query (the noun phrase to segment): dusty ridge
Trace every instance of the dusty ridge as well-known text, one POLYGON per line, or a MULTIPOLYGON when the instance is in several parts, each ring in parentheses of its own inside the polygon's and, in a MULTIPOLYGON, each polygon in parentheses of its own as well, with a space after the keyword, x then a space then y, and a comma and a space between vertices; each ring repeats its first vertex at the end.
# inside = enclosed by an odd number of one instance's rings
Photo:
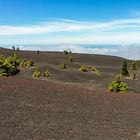
MULTIPOLYGON (((119 71, 124 59, 118 57, 95 55, 75 54, 75 62, 69 64, 69 69, 63 71, 58 68, 58 64, 63 61, 66 56, 64 54, 56 52, 42 52, 38 55, 34 52, 25 52, 19 51, 19 57, 24 58, 33 59, 40 70, 49 69, 54 74, 51 80, 38 80, 30 78, 34 69, 22 70, 19 75, 8 77, 0 77, 0 139, 3 140, 140 140, 140 97, 139 81, 137 80, 133 81, 129 79, 123 79, 130 85, 128 94, 111 94, 106 89, 108 82, 114 78, 114 77, 119 71), (94 64, 102 71, 100 76, 90 73, 81 73, 76 69, 82 64, 90 65, 94 64)), ((14 52, 4 49, 0 49, 0 54, 10 55, 14 52)))

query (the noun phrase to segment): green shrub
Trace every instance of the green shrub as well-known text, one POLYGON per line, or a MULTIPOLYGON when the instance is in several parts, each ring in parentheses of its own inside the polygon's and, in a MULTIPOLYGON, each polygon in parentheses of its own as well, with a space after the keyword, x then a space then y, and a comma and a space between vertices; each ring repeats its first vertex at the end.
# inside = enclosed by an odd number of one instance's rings
POLYGON ((36 68, 34 72, 32 77, 34 78, 38 78, 42 75, 41 74, 37 68, 36 68))
POLYGON ((30 62, 29 60, 29 66, 31 67, 35 65, 32 59, 30 62))
POLYGON ((124 76, 129 76, 129 72, 128 72, 126 60, 125 59, 123 66, 121 70, 121 75, 124 76))
POLYGON ((97 69, 94 65, 91 69, 91 71, 96 72, 97 70, 97 69))
POLYGON ((25 59, 23 59, 20 65, 22 65, 20 66, 24 68, 28 67, 28 61, 25 59))
POLYGON ((0 77, 4 76, 8 76, 8 74, 4 72, 0 71, 0 77))
POLYGON ((136 61, 134 61, 131 63, 130 74, 132 79, 135 80, 136 79, 137 67, 136 61))
POLYGON ((121 79, 120 75, 117 75, 115 80, 114 81, 110 83, 108 88, 110 92, 117 92, 115 93, 122 92, 127 92, 128 89, 127 84, 122 82, 121 79))
POLYGON ((4 56, 1 56, 0 59, 0 67, 2 70, 4 62, 6 59, 4 56))
POLYGON ((16 51, 20 51, 20 48, 18 47, 17 46, 16 51))
POLYGON ((32 60, 30 61, 25 60, 27 59, 23 59, 21 62, 20 66, 24 68, 30 67, 34 66, 34 62, 32 60))
POLYGON ((20 63, 20 62, 17 56, 17 50, 16 52, 15 50, 14 55, 12 58, 11 56, 7 58, 6 58, 3 56, 0 57, 0 66, 1 76, 4 75, 8 76, 17 74, 19 71, 18 67, 20 63))
POLYGON ((17 55, 17 51, 15 51, 13 57, 11 58, 11 62, 13 66, 18 67, 20 65, 20 61, 17 55))
POLYGON ((137 66, 136 61, 133 61, 131 65, 131 70, 137 70, 137 66))
POLYGON ((61 64, 59 64, 59 68, 62 69, 67 69, 67 66, 65 62, 61 64))
POLYGON ((41 76, 44 77, 51 77, 51 73, 48 71, 44 71, 41 76))
POLYGON ((79 69, 79 71, 83 72, 87 72, 88 71, 86 66, 84 66, 82 65, 79 69))
POLYGON ((91 71, 96 73, 96 75, 100 75, 100 73, 98 69, 94 66, 91 68, 91 71))

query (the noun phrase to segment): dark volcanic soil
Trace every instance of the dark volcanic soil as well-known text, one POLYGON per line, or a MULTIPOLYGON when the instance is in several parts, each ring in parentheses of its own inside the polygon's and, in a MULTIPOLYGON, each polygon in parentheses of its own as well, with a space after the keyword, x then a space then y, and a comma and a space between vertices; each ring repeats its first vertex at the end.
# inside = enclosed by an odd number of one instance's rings
POLYGON ((61 84, 23 78, 16 76, 17 77, 0 78, 0 139, 3 140, 95 140, 138 140, 138 134, 140 131, 140 94, 112 94, 98 91, 94 89, 90 90, 82 87, 79 85, 61 84))
MULTIPOLYGON (((119 72, 124 60, 123 58, 107 56, 94 55, 74 54, 75 62, 71 63, 68 63, 68 69, 63 71, 58 68, 59 63, 63 62, 66 56, 61 53, 48 53, 42 52, 38 55, 34 52, 19 52, 20 58, 24 58, 33 59, 35 62, 37 67, 42 71, 48 68, 52 73, 52 78, 48 80, 31 79, 34 68, 32 69, 22 70, 17 76, 5 77, 0 77, 0 140, 140 140, 140 133, 140 87, 139 76, 140 71, 138 71, 137 80, 132 80, 123 78, 123 80, 127 82, 129 86, 129 92, 126 94, 115 94, 107 92, 107 85, 119 72), (77 70, 81 64, 94 65, 98 67, 100 71, 100 76, 96 75, 93 73, 81 73, 77 70)), ((0 54, 10 55, 14 52, 8 50, 0 49, 0 54)))
MULTIPOLYGON (((111 56, 98 55, 82 54, 71 54, 74 58, 74 62, 69 62, 67 61, 69 57, 69 56, 59 52, 40 52, 38 55, 36 52, 28 51, 19 51, 18 56, 22 59, 24 59, 33 60, 40 71, 49 70, 52 74, 52 78, 49 80, 54 81, 56 81, 74 83, 84 83, 96 86, 96 87, 107 89, 109 83, 115 78, 117 74, 119 74, 123 64, 124 60, 124 58, 111 56), (91 66, 95 66, 99 69, 100 75, 97 75, 89 70, 87 73, 83 73, 79 71, 79 69, 81 65, 91 66), (69 67, 65 70, 60 70, 59 68, 59 64, 64 62, 65 60, 67 63, 67 67, 69 67)), ((124 78, 122 79, 128 84, 129 90, 129 92, 140 93, 140 64, 139 62, 138 67, 137 80, 133 80, 124 78)), ((31 78, 35 68, 30 69, 22 70, 19 75, 23 77, 26 77, 31 78)), ((5 56, 13 55, 13 51, 6 49, 0 48, 0 54, 2 54, 7 55, 5 56)), ((128 62, 128 67, 130 67, 130 61, 126 61, 128 62)))

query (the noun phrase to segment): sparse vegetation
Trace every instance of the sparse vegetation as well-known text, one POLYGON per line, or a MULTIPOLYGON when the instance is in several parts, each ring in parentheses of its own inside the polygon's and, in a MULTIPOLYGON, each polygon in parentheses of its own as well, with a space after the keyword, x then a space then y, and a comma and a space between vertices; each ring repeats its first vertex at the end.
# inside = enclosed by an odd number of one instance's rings
POLYGON ((91 69, 92 72, 96 72, 97 70, 97 69, 94 65, 91 69))
POLYGON ((131 65, 131 70, 137 70, 137 66, 136 61, 133 61, 131 65))
POLYGON ((134 81, 136 78, 137 66, 136 61, 133 61, 131 64, 131 68, 130 69, 131 73, 131 77, 134 81))
POLYGON ((25 59, 22 60, 20 65, 22 65, 20 66, 24 68, 28 67, 28 61, 25 59))
POLYGON ((96 75, 100 75, 100 73, 98 69, 94 66, 91 68, 91 71, 96 73, 96 75))
POLYGON ((20 62, 17 56, 17 51, 15 51, 13 57, 9 56, 11 57, 6 58, 3 56, 0 57, 0 76, 8 76, 17 74, 19 71, 18 67, 20 63, 20 62))
POLYGON ((59 68, 62 69, 67 69, 67 64, 65 62, 61 64, 59 64, 59 68))
POLYGON ((26 68, 34 66, 34 62, 32 60, 30 61, 25 60, 27 59, 23 59, 21 62, 20 66, 24 68, 26 68))
POLYGON ((35 65, 33 60, 29 61, 29 66, 31 67, 35 65))
POLYGON ((86 66, 84 66, 82 65, 79 69, 79 71, 83 72, 87 72, 88 71, 86 66))
POLYGON ((8 76, 8 74, 4 72, 0 71, 0 77, 7 76, 8 76))
POLYGON ((121 75, 124 76, 129 76, 128 68, 127 67, 127 63, 125 59, 123 66, 121 70, 121 75))
POLYGON ((127 84, 122 82, 121 80, 121 76, 119 75, 117 75, 115 80, 114 81, 110 83, 108 88, 110 92, 117 92, 115 93, 122 92, 127 92, 127 88, 128 90, 127 85, 127 84))
POLYGON ((16 51, 20 51, 20 48, 18 47, 17 46, 16 51))
POLYGON ((40 78, 41 74, 37 68, 36 68, 34 72, 32 77, 35 78, 40 78))
POLYGON ((42 77, 51 77, 51 73, 47 70, 43 72, 41 76, 42 77))

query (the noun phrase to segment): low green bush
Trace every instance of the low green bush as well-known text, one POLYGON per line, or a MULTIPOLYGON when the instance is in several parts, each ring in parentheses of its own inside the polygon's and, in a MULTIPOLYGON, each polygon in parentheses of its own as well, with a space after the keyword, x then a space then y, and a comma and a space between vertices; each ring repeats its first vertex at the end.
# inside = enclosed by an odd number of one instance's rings
POLYGON ((67 69, 67 66, 65 62, 61 64, 59 64, 59 68, 62 69, 67 69))
POLYGON ((8 76, 8 74, 4 72, 0 71, 0 77, 7 76, 8 76))
POLYGON ((131 70, 137 70, 137 65, 136 61, 133 61, 131 64, 131 70))
POLYGON ((8 76, 17 74, 19 71, 18 67, 20 63, 20 62, 17 56, 17 51, 15 51, 13 56, 11 56, 7 58, 3 56, 0 57, 0 75, 3 76, 8 76))
POLYGON ((51 77, 51 73, 47 70, 48 71, 44 71, 41 76, 42 77, 51 77))
POLYGON ((91 71, 96 73, 96 75, 100 75, 100 73, 98 69, 94 66, 92 68, 91 66, 91 71))
POLYGON ((79 69, 79 71, 83 72, 87 72, 88 71, 86 66, 84 66, 82 65, 79 69))
POLYGON ((28 61, 25 59, 22 60, 20 65, 22 65, 20 66, 24 68, 28 67, 28 61))
POLYGON ((25 60, 27 59, 23 59, 21 62, 20 66, 24 68, 26 68, 34 66, 34 62, 32 60, 30 61, 25 60))
POLYGON ((29 61, 29 66, 31 67, 35 65, 33 60, 29 61))
POLYGON ((37 68, 36 68, 34 72, 32 77, 35 78, 40 78, 41 74, 37 68))
POLYGON ((97 69, 94 65, 91 69, 92 72, 96 72, 97 70, 97 69))
POLYGON ((108 88, 110 92, 114 92, 119 93, 117 92, 122 92, 126 93, 128 89, 127 84, 122 82, 121 80, 121 76, 119 75, 117 75, 115 80, 114 81, 110 83, 108 88))

